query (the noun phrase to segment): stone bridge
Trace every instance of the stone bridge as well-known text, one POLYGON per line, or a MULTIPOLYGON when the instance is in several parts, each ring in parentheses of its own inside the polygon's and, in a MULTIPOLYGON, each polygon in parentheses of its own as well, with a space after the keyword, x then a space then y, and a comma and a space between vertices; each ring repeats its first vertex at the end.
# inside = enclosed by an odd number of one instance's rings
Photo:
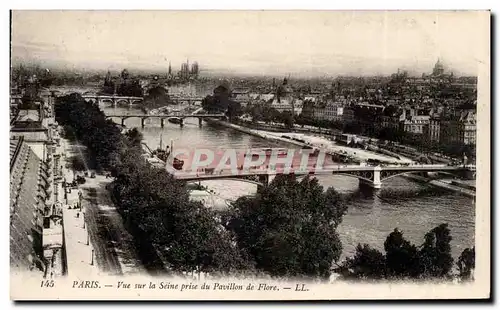
POLYGON ((295 174, 296 176, 315 175, 342 175, 356 178, 360 180, 360 184, 365 184, 377 189, 381 188, 383 182, 394 177, 410 173, 425 173, 434 172, 471 179, 475 177, 475 166, 457 166, 435 165, 384 166, 333 165, 322 169, 312 168, 307 168, 303 170, 295 170, 291 169, 287 172, 283 171, 274 171, 266 169, 243 170, 239 170, 234 174, 230 169, 226 169, 209 173, 170 170, 176 179, 188 182, 221 179, 235 179, 256 184, 264 185, 268 183, 270 178, 279 174, 295 174))
MULTIPOLYGON (((132 107, 130 106, 138 105, 143 103, 144 99, 143 97, 123 96, 115 95, 117 94, 112 95, 98 94, 87 92, 81 96, 88 102, 92 101, 102 105, 107 103, 115 107, 118 105, 132 107)), ((204 97, 198 97, 186 96, 182 97, 178 96, 170 96, 170 101, 176 104, 187 103, 190 105, 195 102, 202 101, 204 97)))
POLYGON ((111 114, 106 116, 106 118, 121 118, 121 125, 124 126, 125 119, 132 118, 141 118, 141 127, 144 128, 146 119, 155 118, 161 120, 161 127, 164 128, 164 121, 173 118, 178 119, 178 122, 182 128, 184 124, 184 119, 189 118, 198 118, 199 124, 201 127, 203 118, 223 118, 227 117, 223 114, 195 114, 173 113, 167 114, 161 114, 153 115, 137 114, 117 115, 111 114))
POLYGON ((112 95, 107 95, 89 94, 85 93, 81 96, 88 102, 92 102, 100 104, 104 104, 107 103, 115 107, 118 105, 123 105, 130 106, 140 104, 143 102, 143 97, 124 96, 112 95))

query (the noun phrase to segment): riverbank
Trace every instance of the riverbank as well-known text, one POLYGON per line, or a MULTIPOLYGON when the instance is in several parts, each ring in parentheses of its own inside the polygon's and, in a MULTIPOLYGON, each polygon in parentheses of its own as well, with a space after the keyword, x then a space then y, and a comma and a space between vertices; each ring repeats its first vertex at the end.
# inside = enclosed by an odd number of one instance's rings
POLYGON ((219 125, 268 140, 272 141, 288 143, 303 147, 311 147, 320 150, 325 151, 327 154, 334 155, 346 156, 353 159, 359 163, 371 159, 393 164, 408 164, 414 162, 406 157, 399 156, 399 159, 392 156, 379 154, 367 150, 340 145, 329 139, 319 136, 315 136, 306 133, 286 132, 271 132, 264 130, 254 129, 239 125, 233 124, 228 122, 212 119, 207 119, 206 122, 219 125))
POLYGON ((417 182, 430 184, 434 186, 446 189, 452 191, 460 193, 468 197, 475 198, 476 195, 475 188, 470 186, 468 188, 465 184, 463 185, 458 182, 449 180, 433 180, 429 178, 424 177, 412 174, 402 176, 406 178, 417 182), (474 188, 474 190, 471 189, 474 188))

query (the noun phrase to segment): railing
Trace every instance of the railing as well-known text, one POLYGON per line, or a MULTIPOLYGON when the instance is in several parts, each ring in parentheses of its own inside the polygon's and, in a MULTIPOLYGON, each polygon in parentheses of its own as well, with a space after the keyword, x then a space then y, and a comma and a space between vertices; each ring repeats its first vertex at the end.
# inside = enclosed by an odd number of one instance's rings
MULTIPOLYGON (((224 169, 215 171, 211 169, 206 171, 181 171, 174 173, 174 177, 178 179, 195 179, 233 177, 238 177, 256 175, 271 175, 284 174, 284 172, 280 172, 267 169, 258 169, 238 170, 241 173, 234 174, 231 169, 224 169)), ((309 167, 299 170, 293 170, 293 167, 288 174, 318 174, 338 172, 374 171, 377 166, 347 166, 340 165, 336 166, 331 166, 320 169, 313 167, 309 167)), ((381 171, 410 171, 436 172, 443 171, 458 171, 467 168, 463 166, 446 166, 414 165, 412 166, 407 166, 379 167, 381 171)))

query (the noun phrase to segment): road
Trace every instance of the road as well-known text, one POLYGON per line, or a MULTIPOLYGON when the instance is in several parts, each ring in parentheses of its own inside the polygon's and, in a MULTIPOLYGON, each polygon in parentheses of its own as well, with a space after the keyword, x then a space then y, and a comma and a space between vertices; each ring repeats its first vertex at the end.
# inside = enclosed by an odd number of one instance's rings
MULTIPOLYGON (((86 183, 78 186, 82 193, 82 207, 85 214, 86 225, 89 232, 91 242, 95 250, 95 258, 100 270, 112 275, 134 274, 141 273, 145 271, 134 247, 133 237, 128 232, 125 228, 121 216, 112 202, 105 186, 112 181, 101 174, 94 178, 86 178, 86 183)), ((83 157, 82 147, 74 144, 68 144, 66 150, 67 158, 74 156, 79 156, 83 157)))

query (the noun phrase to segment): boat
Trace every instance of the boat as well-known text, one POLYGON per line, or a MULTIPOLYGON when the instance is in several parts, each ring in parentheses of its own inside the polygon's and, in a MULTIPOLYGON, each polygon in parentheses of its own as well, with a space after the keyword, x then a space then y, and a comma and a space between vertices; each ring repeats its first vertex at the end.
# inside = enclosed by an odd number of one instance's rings
POLYGON ((355 162, 355 158, 346 154, 338 153, 336 152, 331 155, 334 162, 347 163, 353 163, 355 162))
MULTIPOLYGON (((263 150, 267 157, 271 156, 274 152, 277 152, 277 155, 280 156, 285 156, 288 154, 288 150, 287 149, 279 148, 261 148, 259 149, 252 149, 250 152, 252 156, 252 158, 257 157, 258 159, 259 153, 260 155, 263 150)), ((246 152, 244 156, 248 156, 246 152)))
MULTIPOLYGON (((166 163, 167 163, 168 160, 170 155, 173 148, 173 142, 171 141, 170 151, 168 145, 165 150, 164 148, 163 150, 162 133, 160 136, 160 145, 156 150, 151 153, 159 159, 166 163)), ((172 165, 176 170, 180 170, 183 168, 184 162, 184 161, 176 157, 174 157, 172 164, 172 165)))
POLYGON ((170 118, 167 120, 171 123, 176 124, 181 124, 182 120, 182 119, 175 117, 174 118, 170 118))
POLYGON ((177 170, 181 170, 183 168, 184 162, 185 161, 178 159, 176 156, 173 160, 172 166, 177 170))

